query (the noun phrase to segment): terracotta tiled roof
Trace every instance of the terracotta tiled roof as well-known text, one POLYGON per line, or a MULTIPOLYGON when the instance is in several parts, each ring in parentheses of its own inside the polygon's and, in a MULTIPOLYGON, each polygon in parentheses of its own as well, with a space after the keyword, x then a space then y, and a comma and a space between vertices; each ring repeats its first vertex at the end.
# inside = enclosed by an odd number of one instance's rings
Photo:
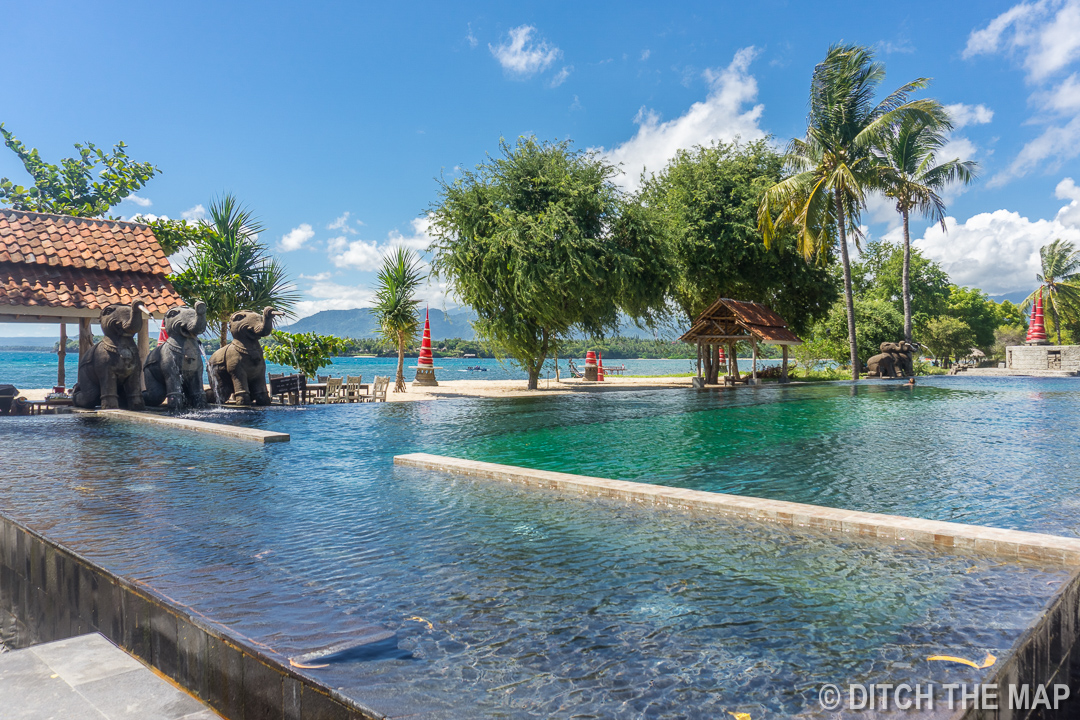
POLYGON ((164 275, 171 273, 169 262, 149 227, 143 224, 0 209, 0 263, 18 263, 164 275))
POLYGON ((141 299, 151 313, 157 314, 184 303, 162 276, 143 273, 114 272, 8 263, 0 263, 0 315, 6 305, 33 308, 65 308, 99 310, 112 303, 128 304, 134 299, 141 299))
POLYGON ((134 298, 142 299, 149 311, 157 315, 183 303, 165 277, 171 273, 171 266, 149 227, 142 224, 0 209, 0 315, 14 313, 14 307, 39 309, 44 316, 55 310, 97 311, 112 303, 130 303, 134 298))

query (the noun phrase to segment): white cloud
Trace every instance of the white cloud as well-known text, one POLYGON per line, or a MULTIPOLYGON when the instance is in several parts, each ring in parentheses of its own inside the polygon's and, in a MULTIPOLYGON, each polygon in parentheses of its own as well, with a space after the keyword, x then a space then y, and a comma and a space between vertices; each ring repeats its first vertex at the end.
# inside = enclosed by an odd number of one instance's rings
MULTIPOLYGON (((349 226, 350 211, 345 211, 342 215, 326 226, 330 230, 339 230, 349 234, 357 234, 358 231, 349 226)), ((360 221, 356 221, 358 225, 363 225, 364 223, 360 221)))
POLYGON ((350 241, 343 236, 332 238, 328 243, 331 260, 337 267, 354 269, 364 271, 373 271, 380 268, 383 258, 396 247, 405 247, 423 253, 430 244, 432 239, 428 233, 431 221, 428 217, 415 219, 411 221, 411 234, 407 236, 396 230, 389 233, 386 240, 382 242, 359 239, 350 241))
POLYGON ((122 201, 131 202, 140 207, 150 207, 153 202, 149 199, 132 194, 125 197, 122 201))
POLYGON ((312 315, 323 310, 341 310, 372 306, 375 294, 368 288, 359 286, 350 286, 328 281, 320 278, 314 281, 303 291, 307 299, 299 301, 295 306, 294 315, 298 319, 312 315))
POLYGON ((650 58, 651 54, 651 50, 645 49, 640 56, 640 61, 646 61, 650 58))
POLYGON ((181 212, 181 218, 190 222, 194 222, 207 219, 208 215, 205 207, 201 204, 196 204, 198 205, 181 212))
POLYGON ((509 39, 498 46, 488 45, 490 51, 504 69, 512 75, 522 78, 531 76, 550 67, 561 55, 559 48, 541 40, 529 42, 535 27, 526 24, 509 30, 509 39))
POLYGON ((930 258, 942 264, 954 283, 980 288, 993 295, 1033 289, 1037 283, 1036 275, 1040 270, 1039 248, 1059 238, 1080 243, 1080 190, 1070 177, 1057 184, 1056 197, 1070 200, 1069 204, 1061 208, 1053 220, 1040 219, 1033 221, 1015 212, 1004 210, 978 214, 961 223, 951 216, 946 219, 947 232, 943 232, 938 225, 930 226, 921 237, 913 242, 930 258))
POLYGON ((574 69, 573 65, 565 66, 550 80, 549 86, 553 88, 557 87, 564 83, 574 69))
POLYGON ((473 48, 477 47, 478 43, 478 40, 473 33, 470 22, 468 25, 468 30, 466 40, 470 47, 473 48))
POLYGON ((730 141, 737 137, 747 140, 762 138, 767 134, 759 127, 764 105, 746 106, 756 99, 758 90, 755 78, 747 71, 757 52, 752 46, 738 51, 730 65, 720 70, 706 70, 704 76, 710 88, 705 100, 694 103, 683 115, 665 122, 653 111, 642 108, 635 119, 639 129, 631 139, 609 150, 598 148, 612 163, 622 163, 624 174, 617 180, 629 189, 636 189, 643 169, 653 174, 662 170, 679 149, 688 149, 695 145, 705 145, 717 140, 730 141))
POLYGON ((977 105, 973 105, 961 103, 945 105, 945 109, 951 117, 954 129, 960 129, 966 126, 971 125, 987 124, 991 122, 994 115, 994 111, 981 104, 977 105))
POLYGON ((1020 177, 1038 168, 1043 168, 1047 173, 1058 169, 1064 161, 1069 160, 1080 154, 1080 114, 1064 125, 1048 127, 1036 138, 1026 144, 1006 169, 993 177, 988 184, 993 187, 1002 186, 1012 179, 1020 177))
POLYGON ((314 231, 311 225, 303 222, 299 227, 294 228, 282 237, 278 245, 279 250, 285 252, 289 252, 301 249, 307 241, 314 237, 314 231))

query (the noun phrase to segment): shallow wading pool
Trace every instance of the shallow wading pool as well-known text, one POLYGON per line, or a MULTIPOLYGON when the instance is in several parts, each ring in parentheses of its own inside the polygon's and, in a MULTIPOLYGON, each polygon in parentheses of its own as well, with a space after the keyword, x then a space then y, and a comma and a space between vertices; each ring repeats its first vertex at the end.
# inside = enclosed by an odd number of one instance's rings
POLYGON ((1075 536, 1080 534, 1076 437, 1080 382, 977 380, 946 378, 907 389, 885 384, 747 389, 729 393, 664 391, 513 400, 462 400, 203 414, 292 434, 292 443, 265 447, 72 416, 17 419, 0 423, 0 510, 120 574, 144 582, 233 631, 289 658, 382 627, 394 636, 304 672, 386 714, 427 713, 420 717, 717 717, 730 711, 782 715, 818 712, 817 687, 825 682, 971 682, 991 672, 925 660, 928 655, 1003 656, 1071 573, 976 555, 894 546, 842 536, 633 507, 614 501, 586 500, 392 466, 393 455, 419 451, 571 472, 1075 536))

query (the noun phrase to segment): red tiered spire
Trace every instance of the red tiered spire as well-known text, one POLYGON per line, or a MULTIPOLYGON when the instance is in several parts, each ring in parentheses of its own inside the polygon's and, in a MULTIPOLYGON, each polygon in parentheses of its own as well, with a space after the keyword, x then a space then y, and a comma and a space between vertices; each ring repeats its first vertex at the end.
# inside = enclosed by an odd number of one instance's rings
POLYGON ((1038 343, 1047 341, 1047 334, 1045 329, 1042 294, 1042 290, 1040 287, 1038 295, 1033 306, 1028 332, 1026 339, 1026 343, 1038 343))
POLYGON ((726 363, 726 355, 725 350, 723 345, 719 345, 719 350, 718 357, 719 363, 726 363))
POLYGON ((433 367, 433 357, 431 347, 430 327, 429 318, 429 309, 425 310, 425 322, 422 341, 421 348, 418 360, 418 366, 423 367, 433 367))

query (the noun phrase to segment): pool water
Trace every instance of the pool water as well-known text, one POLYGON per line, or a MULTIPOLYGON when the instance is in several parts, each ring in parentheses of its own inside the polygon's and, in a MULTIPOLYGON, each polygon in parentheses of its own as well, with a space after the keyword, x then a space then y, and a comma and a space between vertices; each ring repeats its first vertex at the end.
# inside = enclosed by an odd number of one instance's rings
MULTIPOLYGON (((965 509, 964 498, 981 498, 1003 518, 1010 493, 1028 504, 1046 466, 1075 467, 1066 429, 1024 444, 1039 472, 1013 481, 1000 471, 994 497, 969 487, 985 468, 1013 468, 1014 440, 991 437, 974 445, 978 459, 932 451, 931 446, 986 437, 997 424, 966 430, 948 418, 992 415, 999 404, 1026 412, 1021 428, 1047 413, 1040 402, 1076 412, 1053 383, 1023 390, 1002 382, 991 392, 944 380, 915 389, 834 386, 728 393, 634 392, 545 399, 455 400, 206 413, 210 417, 292 433, 291 443, 263 446, 71 416, 12 419, 0 424, 0 510, 127 577, 145 582, 234 632, 289 657, 382 629, 394 636, 306 673, 387 714, 439 718, 484 717, 713 718, 744 711, 754 717, 816 714, 818 684, 857 682, 972 682, 990 672, 925 660, 937 652, 980 660, 988 651, 1002 658, 1064 581, 1068 571, 761 525, 689 516, 393 467, 393 454, 422 451, 697 487, 707 486, 839 505, 856 499, 865 510, 880 490, 908 509, 935 507, 931 493, 942 495, 944 520, 965 509), (927 430, 922 442, 904 425, 914 420, 927 430), (895 419, 883 438, 877 419, 882 414, 895 419), (887 473, 903 464, 902 482, 887 473)), ((1049 496, 1023 514, 1046 525, 1054 499, 1049 496)), ((1056 500, 1068 497, 1070 477, 1062 472, 1056 500)))

